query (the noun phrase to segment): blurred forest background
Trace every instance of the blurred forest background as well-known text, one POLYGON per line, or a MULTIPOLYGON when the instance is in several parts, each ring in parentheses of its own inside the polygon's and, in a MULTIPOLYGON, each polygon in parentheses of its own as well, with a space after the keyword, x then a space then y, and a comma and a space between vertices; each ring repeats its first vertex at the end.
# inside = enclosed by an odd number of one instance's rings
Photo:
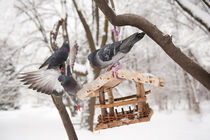
MULTIPOLYGON (((95 49, 100 48, 103 44, 113 42, 113 36, 111 31, 113 27, 105 18, 93 1, 80 0, 0 0, 0 68, 0 110, 20 109, 25 106, 34 107, 38 107, 45 106, 54 107, 50 96, 37 93, 22 85, 17 78, 19 73, 37 69, 42 62, 49 56, 51 52, 49 39, 51 30, 56 22, 67 15, 68 32, 71 46, 77 43, 79 47, 79 51, 77 56, 73 74, 81 85, 92 81, 99 73, 105 71, 94 70, 90 65, 87 59, 88 54, 95 49)), ((172 35, 173 42, 183 52, 210 73, 210 15, 209 4, 204 0, 188 0, 188 3, 194 6, 194 12, 202 13, 200 19, 204 19, 208 22, 206 27, 189 14, 186 10, 177 3, 178 0, 124 0, 122 1, 115 1, 115 10, 117 14, 128 13, 132 13, 143 16, 165 33, 172 35), (202 15, 203 12, 208 16, 202 15)), ((165 87, 159 88, 147 87, 147 89, 152 89, 152 93, 148 98, 152 108, 157 108, 160 110, 167 110, 172 111, 178 109, 190 110, 197 113, 202 113, 202 103, 209 102, 210 98, 210 92, 181 68, 152 40, 147 35, 133 47, 131 51, 121 62, 125 68, 154 74, 165 79, 165 87)), ((85 100, 86 107, 82 110, 82 115, 80 121, 83 127, 91 127, 89 123, 90 116, 95 114, 90 110, 91 106, 95 100, 85 100)), ((123 84, 114 90, 115 96, 119 96, 129 94, 135 90, 134 83, 123 84)), ((122 28, 119 37, 122 39, 139 30, 132 27, 127 26, 122 28)), ((71 110, 72 116, 77 115, 71 106, 71 101, 68 97, 64 97, 66 106, 71 110)), ((62 36, 58 36, 58 46, 62 44, 62 36)))

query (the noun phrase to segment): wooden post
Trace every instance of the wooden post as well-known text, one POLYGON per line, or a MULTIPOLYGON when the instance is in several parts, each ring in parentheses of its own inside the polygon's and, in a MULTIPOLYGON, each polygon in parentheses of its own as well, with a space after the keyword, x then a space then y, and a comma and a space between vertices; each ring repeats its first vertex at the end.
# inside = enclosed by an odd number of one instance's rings
MULTIPOLYGON (((136 84, 137 98, 141 98, 145 96, 145 94, 144 85, 140 83, 135 82, 136 84)), ((142 109, 144 104, 145 104, 145 102, 141 102, 139 103, 138 104, 138 112, 141 113, 142 113, 142 109)))
MULTIPOLYGON (((105 105, 105 101, 104 88, 103 87, 99 89, 99 100, 100 104, 101 104, 105 105)), ((106 115, 107 113, 106 108, 101 108, 102 117, 106 115)))
MULTIPOLYGON (((114 103, 114 99, 112 91, 112 88, 109 88, 108 91, 108 100, 109 104, 110 104, 114 103)), ((112 117, 114 114, 114 107, 110 107, 109 109, 109 113, 112 117)))

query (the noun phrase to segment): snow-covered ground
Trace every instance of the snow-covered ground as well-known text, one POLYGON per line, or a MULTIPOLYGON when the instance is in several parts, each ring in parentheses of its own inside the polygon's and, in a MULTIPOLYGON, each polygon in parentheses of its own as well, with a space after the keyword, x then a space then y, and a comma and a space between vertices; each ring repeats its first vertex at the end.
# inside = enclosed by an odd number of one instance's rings
MULTIPOLYGON (((149 140, 210 140, 210 113, 202 113, 202 115, 196 115, 196 114, 184 111, 174 111, 173 113, 165 112, 161 112, 155 111, 150 122, 145 123, 141 123, 125 126, 118 127, 109 129, 92 132, 88 131, 84 129, 80 129, 79 125, 75 125, 76 130, 79 140, 111 140, 115 139, 126 140, 132 139, 133 140, 140 140, 142 139, 149 140)), ((53 140, 67 140, 67 137, 61 121, 56 109, 52 108, 43 107, 41 108, 24 108, 19 110, 11 111, 0 111, 0 140, 44 140, 48 139, 53 140)), ((77 123, 75 119, 72 123, 77 123)))

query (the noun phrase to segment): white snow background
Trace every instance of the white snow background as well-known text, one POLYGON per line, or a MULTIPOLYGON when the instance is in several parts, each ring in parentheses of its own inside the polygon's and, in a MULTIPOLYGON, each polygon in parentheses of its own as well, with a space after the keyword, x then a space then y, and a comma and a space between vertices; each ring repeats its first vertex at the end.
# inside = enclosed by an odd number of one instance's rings
MULTIPOLYGON (((113 139, 127 140, 131 139, 134 140, 142 140, 140 139, 149 140, 209 140, 210 136, 210 113, 208 113, 210 108, 206 108, 202 111, 202 115, 197 115, 193 113, 182 110, 173 111, 172 113, 166 111, 160 112, 155 110, 150 122, 139 123, 135 124, 112 128, 91 132, 84 129, 80 129, 79 125, 74 125, 79 140, 115 140, 113 139)), ((66 140, 68 139, 61 121, 59 114, 55 108, 41 107, 43 108, 22 108, 21 110, 9 111, 0 111, 0 139, 3 140, 47 140, 45 139, 54 140, 66 140)), ((209 103, 204 103, 203 106, 209 106, 209 103)), ((74 117, 73 123, 77 123, 77 121, 74 117)))

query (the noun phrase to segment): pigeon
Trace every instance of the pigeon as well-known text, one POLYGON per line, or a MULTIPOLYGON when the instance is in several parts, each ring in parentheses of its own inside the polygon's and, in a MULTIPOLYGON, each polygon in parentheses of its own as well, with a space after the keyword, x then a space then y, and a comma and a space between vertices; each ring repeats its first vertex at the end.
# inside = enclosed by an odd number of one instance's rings
POLYGON ((111 44, 108 44, 101 48, 96 50, 88 55, 88 59, 91 64, 96 67, 103 68, 107 67, 108 66, 116 63, 126 55, 131 49, 135 43, 143 38, 145 34, 144 32, 140 33, 135 33, 123 40, 115 42, 111 44))
POLYGON ((68 94, 71 98, 73 102, 75 105, 76 107, 77 105, 77 110, 81 110, 80 109, 82 105, 82 104, 81 100, 80 100, 76 98, 76 94, 81 88, 81 87, 73 77, 71 72, 70 69, 70 65, 68 65, 67 68, 67 75, 60 75, 58 79, 59 83, 60 82, 64 89, 68 94))
POLYGON ((137 42, 143 38, 145 34, 144 32, 140 33, 135 33, 126 38, 126 39, 112 43, 113 44, 108 44, 101 48, 94 51, 88 55, 88 59, 90 63, 91 64, 96 67, 103 68, 110 66, 107 70, 110 70, 117 62, 117 66, 113 69, 115 78, 116 80, 116 71, 120 69, 122 66, 119 62, 132 48, 136 42, 137 42))
POLYGON ((68 39, 64 39, 64 43, 63 43, 62 47, 61 47, 52 54, 39 68, 40 69, 45 66, 48 66, 47 69, 51 69, 59 66, 63 64, 65 64, 63 63, 67 60, 69 53, 69 49, 70 51, 68 39))
POLYGON ((20 74, 23 76, 19 77, 23 83, 24 81, 24 85, 29 85, 28 89, 29 88, 35 90, 38 92, 41 92, 47 94, 54 94, 58 96, 62 95, 64 89, 58 79, 60 75, 63 75, 64 73, 63 69, 62 69, 65 61, 67 60, 69 52, 69 44, 67 39, 65 39, 63 44, 62 47, 55 51, 39 68, 39 70, 25 73, 20 74))

